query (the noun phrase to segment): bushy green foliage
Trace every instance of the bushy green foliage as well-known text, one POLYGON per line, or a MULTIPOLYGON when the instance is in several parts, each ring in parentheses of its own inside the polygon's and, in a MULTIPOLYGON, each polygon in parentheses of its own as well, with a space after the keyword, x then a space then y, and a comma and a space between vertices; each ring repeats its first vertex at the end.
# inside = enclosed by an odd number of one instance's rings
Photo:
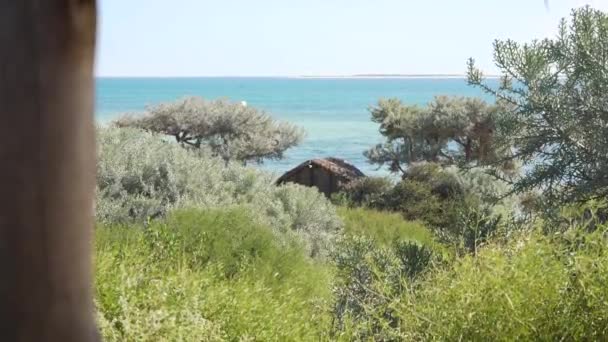
MULTIPOLYGON (((448 245, 458 253, 473 253, 489 238, 497 234, 508 234, 510 229, 520 228, 517 224, 516 202, 511 198, 498 199, 506 187, 504 183, 478 169, 462 171, 455 167, 446 168, 434 163, 420 163, 410 167, 404 175, 402 180, 382 194, 376 195, 377 200, 366 205, 381 210, 400 213, 405 220, 410 221, 418 220, 428 226, 439 240, 448 245)), ((373 225, 374 220, 359 219, 368 226, 373 225)), ((369 215, 374 216, 381 215, 371 211, 369 215)), ((348 198, 348 192, 343 196, 348 198)))
POLYGON ((312 256, 325 255, 333 248, 334 241, 342 234, 342 225, 335 208, 324 195, 315 189, 290 183, 276 187, 272 184, 270 193, 268 197, 254 196, 248 199, 249 206, 260 216, 265 215, 268 219, 259 218, 275 229, 280 229, 285 234, 295 234, 303 240, 307 249, 312 256))
POLYGON ((390 335, 395 331, 389 327, 397 323, 395 313, 389 305, 387 292, 394 296, 408 288, 410 283, 428 269, 433 261, 442 259, 446 250, 436 242, 432 232, 418 222, 406 222, 400 214, 361 208, 340 208, 339 213, 345 224, 345 237, 332 255, 332 259, 337 269, 336 280, 334 288, 334 325, 332 335, 335 339, 348 340, 391 340, 397 336, 390 335))
POLYGON ((361 177, 345 185, 338 194, 336 194, 332 197, 332 201, 337 204, 353 207, 368 207, 377 208, 383 206, 384 196, 394 186, 394 182, 389 177, 361 177))
POLYGON ((512 232, 509 230, 514 230, 519 227, 510 221, 506 221, 501 215, 496 215, 492 213, 490 208, 481 206, 474 204, 466 203, 469 199, 465 199, 465 203, 460 204, 454 214, 452 223, 436 227, 435 232, 438 240, 448 245, 454 249, 456 253, 461 254, 469 253, 476 254, 480 247, 492 238, 498 235, 505 236, 512 232))
POLYGON ((368 238, 355 237, 344 241, 332 258, 336 264, 338 280, 334 289, 335 298, 333 336, 345 340, 375 340, 382 341, 399 340, 400 332, 397 328, 400 322, 398 307, 392 303, 393 299, 409 289, 411 283, 424 272, 428 270, 433 258, 433 254, 430 248, 415 243, 404 241, 395 241, 392 245, 385 247, 379 247, 376 242, 368 238))
POLYGON ((414 105, 405 105, 398 99, 380 100, 377 106, 371 109, 372 121, 380 124, 380 133, 386 138, 386 142, 378 145, 364 153, 370 162, 381 166, 387 164, 392 172, 405 173, 410 165, 425 161, 446 164, 454 164, 459 163, 470 164, 487 160, 494 160, 499 153, 493 144, 494 126, 494 116, 503 110, 500 106, 488 104, 478 98, 466 98, 438 96, 424 108, 414 105))
POLYGON ((573 10, 570 21, 562 20, 556 37, 523 44, 510 40, 497 40, 494 44, 494 59, 503 76, 499 87, 493 87, 485 83, 481 71, 476 68, 472 59, 469 63, 469 82, 485 90, 499 101, 508 104, 510 109, 497 119, 497 128, 500 138, 499 144, 511 149, 512 153, 506 156, 506 160, 518 160, 524 163, 524 175, 515 181, 513 191, 524 193, 534 189, 541 189, 554 206, 559 206, 565 201, 605 197, 608 193, 607 159, 608 147, 608 128, 605 108, 608 98, 606 87, 608 83, 608 61, 605 57, 608 46, 608 14, 587 6, 573 10))
POLYGON ((442 199, 452 199, 460 197, 466 190, 461 180, 453 170, 444 168, 439 164, 435 163, 419 163, 409 167, 403 177, 404 180, 415 182, 423 183, 428 186, 433 194, 440 197, 442 199))
POLYGON ((277 236, 297 235, 301 237, 311 254, 318 255, 326 253, 340 229, 341 225, 333 207, 325 197, 316 190, 291 184, 279 187, 275 186, 273 175, 234 164, 225 165, 221 159, 213 157, 201 151, 188 151, 171 142, 164 141, 158 136, 135 129, 123 128, 99 128, 98 136, 97 192, 96 213, 98 221, 108 223, 146 222, 151 218, 162 217, 174 208, 187 207, 212 208, 238 206, 247 207, 253 215, 254 221, 271 227, 277 236))
MULTIPOLYGON (((558 208, 549 206, 537 217, 537 221, 541 221, 541 226, 545 234, 559 234, 569 230, 573 226, 577 226, 586 231, 590 232, 595 230, 608 222, 608 202, 603 199, 598 200, 591 200, 566 204, 558 208)), ((542 205, 542 198, 538 201, 542 205)))
POLYGON ((454 175, 446 172, 439 166, 435 164, 420 164, 410 168, 401 181, 385 194, 382 209, 399 212, 403 215, 406 220, 420 220, 432 227, 443 227, 453 223, 465 196, 464 190, 454 175))
POLYGON ((364 238, 355 238, 346 241, 340 247, 333 257, 338 269, 337 275, 339 280, 334 289, 335 295, 334 318, 334 335, 347 334, 350 339, 367 340, 377 340, 391 333, 393 329, 385 329, 395 323, 395 313, 390 306, 390 293, 394 296, 401 291, 406 285, 401 283, 399 262, 395 255, 388 249, 378 247, 373 240, 364 238), (359 322, 364 322, 361 327, 359 322))
POLYGON ((298 240, 282 241, 267 227, 254 223, 247 207, 228 210, 178 210, 165 219, 153 221, 147 227, 99 226, 96 232, 96 300, 100 326, 106 340, 345 340, 561 340, 602 340, 608 338, 608 320, 605 313, 608 308, 608 261, 606 227, 598 222, 591 234, 586 226, 574 226, 548 237, 539 233, 520 232, 507 239, 488 241, 476 247, 475 254, 448 255, 420 224, 405 222, 400 215, 362 209, 342 208, 347 234, 331 255, 336 269, 306 257, 298 240))
POLYGON ((326 266, 314 262, 304 254, 297 240, 287 244, 279 243, 269 228, 255 224, 246 209, 227 210, 197 210, 177 211, 165 220, 152 222, 148 227, 100 226, 96 231, 96 300, 99 321, 103 337, 109 341, 135 341, 292 340, 316 341, 325 339, 325 335, 329 330, 329 316, 326 306, 330 297, 330 272, 326 266))
POLYGON ((608 291, 605 285, 608 278, 608 256, 606 252, 606 241, 602 234, 585 235, 583 245, 575 250, 566 249, 562 243, 557 243, 535 235, 517 241, 506 247, 492 246, 484 249, 476 258, 466 257, 458 261, 451 269, 436 273, 424 282, 411 300, 412 305, 404 310, 404 319, 408 321, 409 334, 419 339, 505 340, 605 340, 608 336, 608 319, 605 313, 608 308, 608 291))
MULTIPOLYGON (((225 276, 229 277, 239 272, 242 264, 247 264, 250 260, 263 260, 272 263, 273 267, 281 267, 272 271, 280 274, 289 273, 289 259, 284 253, 280 253, 276 250, 277 242, 271 230, 265 227, 261 227, 251 222, 251 216, 245 210, 217 211, 204 211, 192 210, 179 210, 163 221, 159 221, 144 229, 144 240, 149 244, 151 261, 155 263, 166 263, 168 267, 177 263, 185 263, 185 267, 195 269, 201 269, 210 264, 221 264, 225 276), (185 255, 188 259, 180 259, 185 255)), ((288 246, 287 250, 299 255, 302 251, 295 246, 288 246)))
POLYGON ((467 255, 448 263, 434 263, 419 249, 407 251, 405 260, 413 260, 411 266, 405 266, 396 260, 394 251, 378 248, 368 241, 354 240, 338 259, 340 281, 336 292, 337 298, 336 314, 338 318, 333 335, 346 340, 372 339, 377 340, 469 340, 479 341, 546 340, 605 340, 608 336, 608 290, 605 285, 608 280, 608 254, 605 225, 601 230, 590 234, 576 227, 557 237, 547 237, 537 233, 523 233, 505 244, 490 244, 480 249, 477 255, 467 255), (399 267, 416 270, 413 277, 404 271, 398 272, 399 267))
POLYGON ((407 221, 398 213, 385 212, 362 208, 346 208, 342 207, 337 210, 344 224, 344 231, 347 237, 365 236, 374 240, 378 245, 389 246, 398 241, 406 241, 415 242, 429 246, 435 244, 433 233, 419 221, 407 221))
POLYGON ((402 180, 396 183, 387 178, 364 178, 350 184, 332 199, 335 203, 352 207, 364 207, 396 212, 400 212, 408 220, 421 220, 434 226, 454 221, 450 216, 453 212, 452 208, 457 201, 464 197, 465 189, 455 174, 451 173, 436 163, 419 163, 411 166, 403 176, 402 180))
POLYGON ((179 144, 186 147, 197 148, 204 147, 211 151, 214 156, 220 157, 225 161, 255 162, 260 163, 265 159, 281 159, 285 150, 300 143, 304 135, 303 130, 289 123, 275 121, 270 115, 251 107, 239 103, 223 100, 207 101, 199 97, 189 97, 172 102, 148 107, 145 114, 137 116, 130 115, 124 116, 114 123, 119 127, 133 127, 174 137, 179 144))

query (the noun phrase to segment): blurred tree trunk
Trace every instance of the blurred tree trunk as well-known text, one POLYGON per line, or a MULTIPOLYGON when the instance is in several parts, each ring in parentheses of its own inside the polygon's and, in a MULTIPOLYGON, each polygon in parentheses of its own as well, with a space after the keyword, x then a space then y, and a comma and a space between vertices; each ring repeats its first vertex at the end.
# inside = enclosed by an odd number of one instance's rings
POLYGON ((93 196, 95 176, 94 126, 93 121, 94 89, 93 67, 95 47, 96 15, 96 0, 0 0, 0 273, 0 341, 97 341, 92 300, 91 267, 91 240, 93 221, 93 196))

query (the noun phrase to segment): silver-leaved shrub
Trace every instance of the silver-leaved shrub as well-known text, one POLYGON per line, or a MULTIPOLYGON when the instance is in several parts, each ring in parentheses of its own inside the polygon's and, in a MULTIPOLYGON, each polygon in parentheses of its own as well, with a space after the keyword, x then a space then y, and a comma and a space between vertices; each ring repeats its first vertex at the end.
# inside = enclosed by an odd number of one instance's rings
POLYGON ((248 208, 258 223, 270 226, 279 238, 290 241, 293 235, 300 237, 312 256, 325 254, 331 247, 332 241, 341 228, 341 223, 333 207, 327 199, 315 189, 295 185, 275 186, 275 175, 236 164, 226 164, 222 159, 213 157, 207 150, 187 150, 161 136, 130 128, 103 127, 97 129, 97 172, 96 217, 99 222, 116 224, 138 222, 146 224, 149 220, 165 216, 171 209, 188 207, 211 208, 240 206, 248 208))

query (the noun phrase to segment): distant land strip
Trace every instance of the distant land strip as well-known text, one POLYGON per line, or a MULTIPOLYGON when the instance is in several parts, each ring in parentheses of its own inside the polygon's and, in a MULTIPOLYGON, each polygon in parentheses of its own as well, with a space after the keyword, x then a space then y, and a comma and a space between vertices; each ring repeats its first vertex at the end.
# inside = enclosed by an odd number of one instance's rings
MULTIPOLYGON (((464 74, 355 74, 353 75, 303 75, 298 77, 305 78, 464 78, 468 77, 464 74)), ((493 78, 501 77, 498 75, 484 75, 484 77, 493 78)))
MULTIPOLYGON (((426 78, 431 79, 462 78, 466 78, 467 76, 463 74, 356 74, 352 75, 174 75, 96 75, 95 77, 99 79, 119 79, 123 78, 144 79, 162 79, 215 78, 299 78, 304 78, 319 79, 324 78, 331 79, 380 78, 426 78)), ((501 75, 484 75, 485 78, 497 78, 501 75)))

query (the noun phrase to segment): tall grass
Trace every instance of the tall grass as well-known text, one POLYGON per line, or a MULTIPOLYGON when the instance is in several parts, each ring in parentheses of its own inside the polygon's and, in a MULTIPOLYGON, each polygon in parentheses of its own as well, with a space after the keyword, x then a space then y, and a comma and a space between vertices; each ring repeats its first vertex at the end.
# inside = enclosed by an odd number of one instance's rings
POLYGON ((412 224, 387 218, 385 213, 370 213, 366 220, 362 211, 340 211, 346 218, 348 236, 334 254, 333 265, 308 257, 298 239, 283 242, 269 228, 254 222, 246 208, 204 210, 196 209, 179 210, 146 226, 124 226, 100 225, 96 232, 96 300, 99 322, 104 338, 110 341, 175 341, 186 340, 219 341, 252 340, 274 341, 379 340, 604 340, 608 338, 608 255, 605 226, 598 226, 593 234, 574 227, 562 234, 549 236, 534 232, 521 232, 504 241, 487 242, 477 253, 449 259, 438 259, 432 240, 421 228, 388 233, 379 228, 370 228, 370 233, 384 239, 384 244, 363 236, 365 224, 376 227, 383 223, 405 228, 412 224))
POLYGON ((103 336, 107 341, 282 340, 320 341, 327 332, 330 317, 326 308, 330 299, 331 269, 307 257, 297 239, 286 244, 279 242, 269 228, 253 223, 250 215, 243 209, 205 211, 197 210, 176 211, 165 220, 154 222, 148 227, 99 226, 96 235, 96 300, 99 321, 103 336))
POLYGON ((379 340, 436 340, 497 341, 530 340, 553 341, 606 340, 608 336, 608 252, 605 231, 589 234, 572 227, 571 236, 565 239, 545 236, 538 233, 523 233, 505 245, 492 243, 480 249, 477 255, 466 255, 449 264, 436 265, 414 280, 403 275, 396 278, 396 272, 386 264, 394 265, 386 251, 379 254, 382 258, 365 258, 366 268, 374 271, 363 292, 351 298, 351 307, 356 307, 343 317, 338 335, 345 340, 368 338, 379 340))
POLYGON ((344 224, 344 231, 347 236, 365 236, 374 240, 379 244, 384 246, 389 245, 397 241, 409 241, 427 245, 435 245, 435 239, 433 233, 428 229, 420 221, 407 221, 398 213, 384 212, 371 209, 339 207, 338 213, 344 224))
POLYGON ((410 333, 422 339, 499 340, 605 340, 608 336, 608 290, 606 286, 608 279, 608 254, 606 250, 606 240, 600 233, 584 236, 585 244, 582 248, 571 249, 561 242, 557 243, 548 238, 534 234, 504 248, 494 245, 484 249, 477 258, 467 257, 456 263, 452 269, 436 273, 428 278, 411 300, 412 306, 404 311, 410 333))

